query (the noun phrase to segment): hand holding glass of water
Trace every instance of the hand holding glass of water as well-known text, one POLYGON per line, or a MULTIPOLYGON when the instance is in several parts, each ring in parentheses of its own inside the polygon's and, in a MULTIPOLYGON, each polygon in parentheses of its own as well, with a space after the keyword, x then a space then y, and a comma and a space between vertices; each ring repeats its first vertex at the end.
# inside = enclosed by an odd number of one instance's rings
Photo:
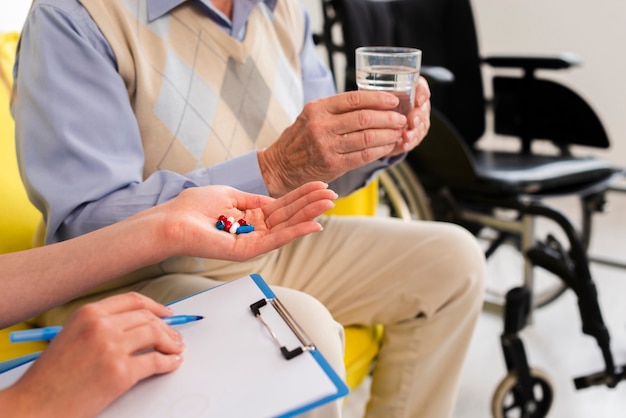
POLYGON ((395 111, 407 115, 414 108, 415 92, 420 74, 422 52, 418 49, 412 48, 385 46, 373 46, 369 47, 360 47, 356 49, 356 79, 359 90, 389 91, 401 100, 395 111))

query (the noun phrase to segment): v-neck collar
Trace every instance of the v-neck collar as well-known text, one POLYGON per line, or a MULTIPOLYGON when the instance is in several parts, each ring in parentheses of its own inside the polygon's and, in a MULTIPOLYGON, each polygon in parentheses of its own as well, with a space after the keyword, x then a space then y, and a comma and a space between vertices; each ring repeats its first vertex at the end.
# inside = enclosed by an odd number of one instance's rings
POLYGON ((244 34, 246 23, 251 12, 259 3, 263 3, 267 6, 269 10, 274 10, 278 0, 233 0, 233 16, 232 21, 215 7, 210 0, 146 0, 148 17, 149 21, 156 19, 166 14, 178 6, 189 1, 195 1, 207 14, 212 19, 221 27, 232 36, 238 39, 242 39, 244 34))

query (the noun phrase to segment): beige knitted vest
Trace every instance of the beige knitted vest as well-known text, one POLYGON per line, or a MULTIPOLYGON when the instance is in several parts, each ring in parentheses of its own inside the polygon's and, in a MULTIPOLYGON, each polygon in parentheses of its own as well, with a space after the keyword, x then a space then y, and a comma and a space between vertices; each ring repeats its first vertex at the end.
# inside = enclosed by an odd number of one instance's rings
POLYGON ((295 118, 302 108, 303 100, 299 58, 304 22, 297 1, 279 0, 273 13, 262 3, 254 8, 248 23, 245 39, 240 43, 227 35, 200 10, 195 2, 187 1, 165 16, 148 21, 146 0, 81 0, 113 49, 118 62, 118 71, 125 83, 139 126, 145 154, 144 177, 158 170, 169 170, 181 173, 212 165, 257 148, 265 147, 272 143, 295 118))

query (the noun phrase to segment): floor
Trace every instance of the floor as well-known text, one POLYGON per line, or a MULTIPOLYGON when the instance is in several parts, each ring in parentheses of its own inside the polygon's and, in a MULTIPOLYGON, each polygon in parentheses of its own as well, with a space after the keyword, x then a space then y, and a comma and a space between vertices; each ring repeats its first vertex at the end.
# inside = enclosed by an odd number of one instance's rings
MULTIPOLYGON (((531 323, 521 333, 530 366, 545 372, 551 382, 554 398, 548 417, 561 418, 626 418, 626 380, 612 389, 600 385, 577 391, 573 383, 573 378, 603 370, 604 362, 593 338, 583 334, 575 296, 572 291, 567 291, 555 301, 535 311, 531 323)), ((491 416, 491 403, 496 387, 507 376, 500 343, 503 324, 500 314, 485 309, 477 325, 461 380, 461 387, 453 418, 486 418, 491 416)), ((626 365, 626 270, 597 263, 592 263, 592 272, 599 294, 601 309, 612 339, 612 351, 616 365, 626 365)), ((626 217, 626 193, 610 193, 605 213, 596 216, 590 253, 593 257, 600 255, 626 263, 626 217)), ((521 267, 517 253, 512 250, 508 253, 504 251, 488 263, 488 286, 495 288, 502 285, 502 278, 506 277, 511 283, 504 284, 504 288, 510 288, 516 280, 521 280, 521 267)), ((344 410, 347 418, 363 417, 364 402, 368 395, 369 381, 347 398, 344 410)), ((576 214, 577 206, 575 201, 559 200, 553 202, 573 219, 576 214)), ((540 271, 536 273, 536 281, 541 286, 549 286, 556 278, 540 271)), ((551 227, 538 225, 539 230, 551 227)))

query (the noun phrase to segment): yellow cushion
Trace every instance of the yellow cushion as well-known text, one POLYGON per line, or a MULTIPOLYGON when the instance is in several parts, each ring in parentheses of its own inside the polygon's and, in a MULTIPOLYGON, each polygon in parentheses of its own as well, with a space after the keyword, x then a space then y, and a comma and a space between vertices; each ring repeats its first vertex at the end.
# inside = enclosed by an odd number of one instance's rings
MULTIPOLYGON (((12 80, 12 69, 18 37, 18 33, 11 33, 0 34, 0 205, 2 212, 0 219, 0 254, 31 248, 34 232, 41 218, 40 214, 29 201, 19 174, 15 150, 14 131, 14 124, 10 112, 9 103, 12 80)), ((26 322, 0 331, 0 362, 41 350, 47 345, 43 342, 11 344, 8 337, 10 331, 29 328, 26 322)))
POLYGON ((384 329, 381 324, 376 326, 351 326, 345 327, 346 347, 346 351, 344 355, 344 361, 346 368, 346 382, 349 387, 353 389, 359 386, 369 374, 374 360, 378 353, 383 334, 384 329))
POLYGON ((27 323, 21 323, 11 327, 0 330, 0 362, 10 360, 28 354, 41 351, 46 347, 47 342, 42 341, 18 343, 10 343, 9 336, 10 332, 15 331, 22 330, 30 328, 27 323))
POLYGON ((378 180, 374 180, 365 187, 354 192, 348 196, 335 200, 335 207, 326 212, 327 215, 361 215, 372 216, 376 214, 376 210, 378 203, 378 180))
POLYGON ((0 207, 2 207, 2 215, 0 219, 0 254, 31 248, 34 231, 41 217, 40 213, 29 201, 21 180, 16 159, 14 136, 14 125, 9 106, 10 90, 10 83, 12 83, 12 69, 18 37, 18 33, 8 33, 0 35, 0 72, 4 75, 0 79, 0 207))

